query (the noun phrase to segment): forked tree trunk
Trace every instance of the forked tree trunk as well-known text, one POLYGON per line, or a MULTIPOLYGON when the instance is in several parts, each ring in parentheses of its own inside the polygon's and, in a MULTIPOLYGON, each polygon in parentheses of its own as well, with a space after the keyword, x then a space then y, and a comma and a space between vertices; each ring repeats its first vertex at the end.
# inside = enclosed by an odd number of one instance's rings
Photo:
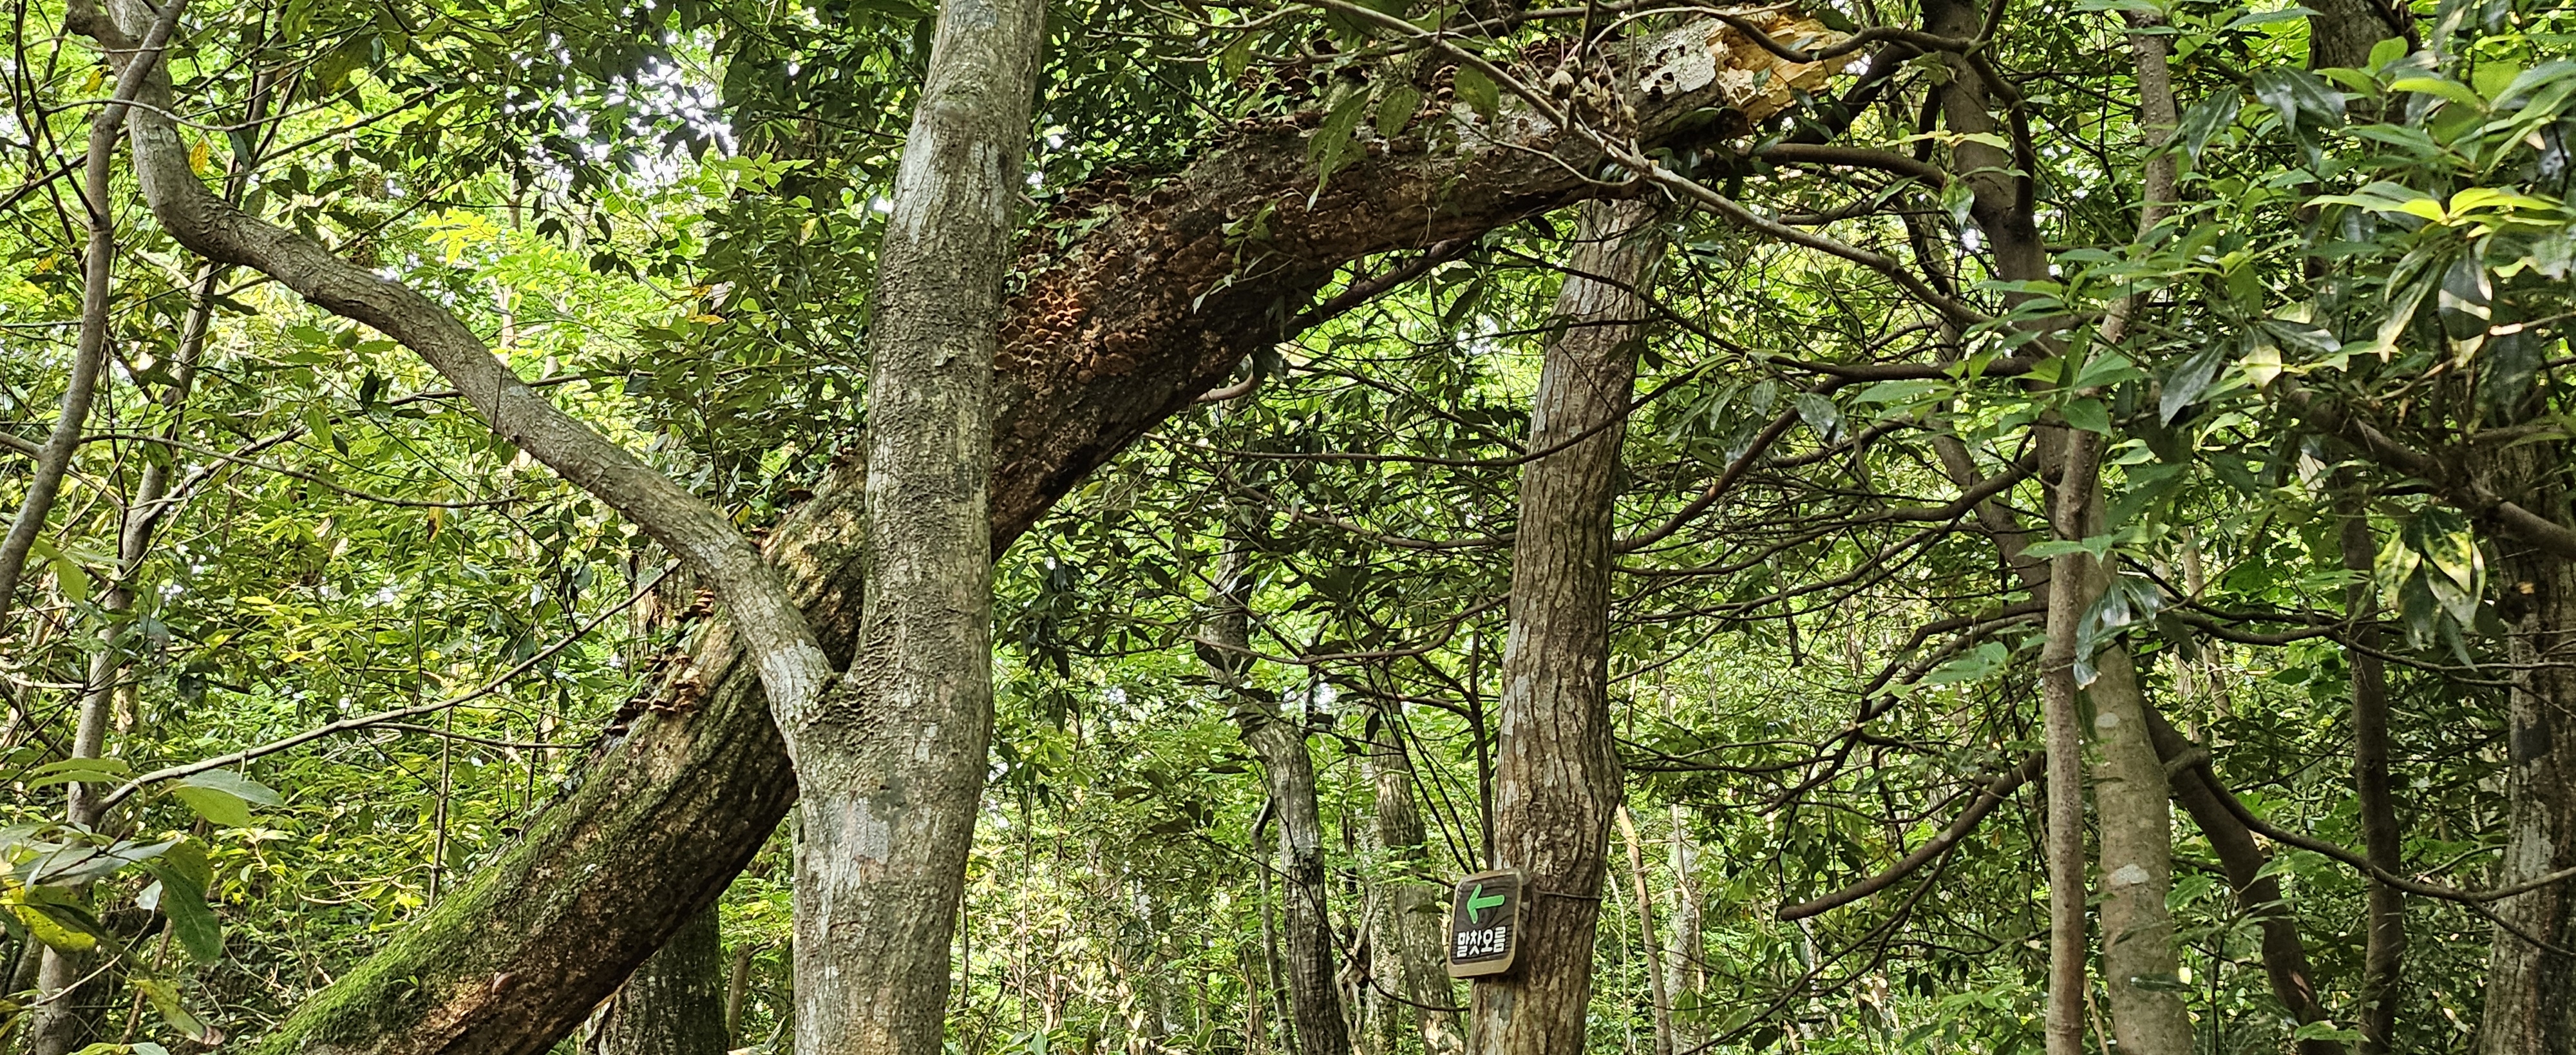
POLYGON ((1217 565, 1199 653, 1225 695, 1230 719, 1263 770, 1265 787, 1278 828, 1282 952, 1280 966, 1294 1038, 1293 1049, 1303 1055, 1348 1055, 1351 1049, 1330 915, 1315 771, 1300 721, 1283 712, 1273 694, 1250 684, 1249 598, 1253 583, 1247 550, 1229 532, 1227 548, 1217 565))
POLYGON ((1529 450, 1550 451, 1524 466, 1498 716, 1493 851, 1496 866, 1524 872, 1519 962, 1513 974, 1474 983, 1469 1050, 1480 1055, 1554 1055, 1584 1051, 1594 946, 1611 818, 1622 796, 1607 696, 1608 605, 1611 570, 1611 515, 1646 306, 1640 297, 1663 251, 1656 209, 1647 203, 1619 202, 1584 205, 1571 270, 1559 297, 1532 415, 1529 450))
POLYGON ((872 579, 864 600, 860 649, 848 673, 799 726, 785 726, 800 789, 795 921, 796 1048, 800 1055, 912 1055, 941 1051, 954 928, 984 783, 993 717, 990 671, 992 383, 1046 15, 1044 0, 948 0, 940 7, 924 86, 901 157, 879 261, 869 337, 867 543, 872 579))
POLYGON ((712 906, 692 915, 672 938, 634 973, 604 1007, 593 1029, 586 1055, 724 1055, 730 1049, 721 935, 717 909, 712 906))
MULTIPOLYGON (((998 552, 1085 475, 1285 334, 1278 305, 1303 303, 1350 260, 1476 234, 1588 194, 1579 175, 1598 155, 1515 125, 1506 142, 1467 150, 1371 153, 1338 174, 1309 206, 1317 178, 1300 131, 1253 132, 1217 148, 1150 192, 1116 198, 1092 233, 1034 266, 1014 304, 994 382, 999 399, 990 535, 998 552), (1238 241, 1226 233, 1247 202, 1279 201, 1263 270, 1233 276, 1238 241), (1168 281, 1134 282, 1138 260, 1151 260, 1168 281)), ((534 1055, 576 1026, 693 911, 712 901, 790 807, 795 787, 751 649, 728 612, 578 789, 533 824, 523 841, 392 943, 298 1008, 259 1048, 302 1055, 534 1055)), ((325 255, 216 202, 191 182, 164 84, 130 124, 154 213, 185 246, 213 260, 256 266, 343 317, 388 322, 373 289, 353 298, 325 255)), ((855 647, 865 555, 859 546, 864 466, 838 465, 769 536, 766 548, 835 661, 855 647)), ((1682 133, 1708 106, 1732 107, 1757 123, 1794 99, 1763 84, 1810 83, 1770 52, 1710 33, 1705 46, 1719 75, 1697 89, 1640 99, 1637 132, 1649 144, 1682 133)), ((1827 31, 1808 18, 1760 13, 1777 41, 1811 39, 1827 31)))
POLYGON ((1385 979, 1395 987, 1390 1018, 1413 1020, 1427 1055, 1457 1055, 1464 1050, 1464 1038, 1458 1027, 1456 991, 1443 966, 1444 903, 1432 876, 1424 821, 1414 795, 1414 777, 1405 745, 1400 702, 1381 699, 1372 714, 1366 770, 1372 786, 1374 821, 1379 845, 1387 856, 1389 875, 1385 881, 1379 945, 1393 967, 1385 979))

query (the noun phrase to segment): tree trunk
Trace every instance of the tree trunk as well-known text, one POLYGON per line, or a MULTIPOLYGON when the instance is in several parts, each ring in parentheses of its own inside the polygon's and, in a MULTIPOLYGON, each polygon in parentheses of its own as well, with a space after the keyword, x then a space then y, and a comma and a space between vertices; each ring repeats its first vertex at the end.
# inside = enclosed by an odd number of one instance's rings
MULTIPOLYGON (((2576 739, 2576 723, 2564 717, 2576 704, 2576 562, 2508 544, 2502 560, 2499 612, 2508 626, 2508 651, 2514 670, 2508 717, 2508 832, 2496 883, 2505 886, 2576 865, 2576 739)), ((2494 912, 2510 926, 2494 929, 2479 1044, 2481 1055, 2576 1052, 2576 957, 2538 947, 2514 931, 2565 950, 2576 947, 2576 885, 2557 883, 2494 903, 2494 912)), ((2555 444, 2529 444, 2500 455, 2522 478, 2542 483, 2529 507, 2562 524, 2563 492, 2553 477, 2562 470, 2555 444)))
POLYGON ((1249 599, 1253 584, 1247 549, 1229 531, 1228 546, 1215 571, 1210 611, 1202 626, 1199 654, 1225 695, 1230 717, 1247 747, 1263 767, 1265 788, 1277 822, 1283 952, 1281 967, 1295 1041, 1292 1049, 1305 1055, 1348 1055, 1351 1049, 1342 994, 1337 982, 1337 957, 1330 915, 1316 777, 1301 722, 1281 710, 1273 695, 1250 684, 1249 599))
MULTIPOLYGON (((1085 475, 1290 332, 1277 306, 1305 302, 1350 260, 1481 233, 1590 194, 1579 175, 1595 158, 1536 129, 1485 150, 1371 153, 1338 173, 1310 208, 1306 199, 1317 183, 1302 132, 1270 129, 1233 140, 1151 190, 1111 196, 1105 219, 1071 247, 1028 259, 1032 269, 1013 300, 996 372, 991 540, 999 553, 1085 475), (1263 268, 1233 281, 1230 223, 1253 202, 1276 202, 1263 268), (1162 281, 1134 281, 1138 260, 1151 260, 1162 281)), ((587 781, 538 820, 520 843, 379 952, 299 1007, 256 1049, 269 1054, 534 1055, 577 1026, 691 913, 714 900, 794 801, 794 782, 764 694, 729 621, 709 625, 692 657, 629 716, 635 724, 591 767, 587 781)), ((842 463, 815 485, 816 496, 772 528, 764 547, 834 662, 854 646, 865 554, 857 544, 865 467, 842 463)), ((1720 75, 1699 89, 1645 98, 1636 106, 1639 135, 1650 145, 1677 134, 1706 106, 1733 106, 1758 122, 1790 100, 1746 89, 1785 64, 1770 52, 1717 39, 1710 48, 1720 75)), ((207 257, 258 265, 205 229, 226 215, 166 179, 151 202, 166 227, 207 257)), ((177 142, 167 118, 136 110, 133 136, 177 142)), ((1824 33, 1813 21, 1776 15, 1774 38, 1824 33)))
POLYGON ((1518 965, 1512 974, 1475 983, 1469 1049, 1479 1055, 1546 1055, 1584 1051, 1594 943, 1612 814, 1622 796, 1607 697, 1608 604, 1611 569, 1611 514, 1645 308, 1637 291, 1646 287, 1663 248, 1654 206, 1632 202, 1587 204, 1580 215, 1578 248, 1554 311, 1559 328, 1548 346, 1533 410, 1529 450, 1551 451, 1524 466, 1498 718, 1493 849, 1496 866, 1521 870, 1526 890, 1518 965))
MULTIPOLYGON (((2165 766, 2173 767, 2169 782, 2173 796, 2192 817, 2210 843, 2244 913, 2256 922, 2261 935, 2261 955, 2273 992, 2294 1020, 2303 1023, 2326 1021, 2329 1017, 2317 998, 2314 981, 2294 911, 2275 876, 2263 872, 2272 859, 2238 817, 2219 797, 2234 794, 2220 783, 2206 754, 2151 707, 2146 713, 2148 731, 2165 766)), ((2299 1055, 2343 1055, 2345 1049, 2338 1040, 2318 1038, 2298 1042, 2299 1055)))
POLYGON ((2416 37, 2410 7, 2385 0, 2320 0, 2312 6, 2316 13, 2309 17, 2309 68, 2365 68, 2372 49, 2379 41, 2395 37, 2413 41, 2416 37))
MULTIPOLYGON (((2402 833, 2395 813, 2390 782, 2389 702, 2383 661, 2374 653, 2379 644, 2372 579, 2377 546, 2361 496, 2352 493, 2341 505, 2340 547, 2343 567, 2356 577, 2345 593, 2355 648, 2345 653, 2350 673, 2354 745, 2353 775, 2358 818, 2366 856, 2373 866, 2393 874, 2402 871, 2402 833)), ((2391 885, 2373 881, 2365 894, 2365 950, 2357 1016, 2363 1055, 2386 1055, 2392 1048, 2406 943, 2403 893, 2391 885)))
POLYGON ((1672 915, 1672 938, 1665 951, 1666 992, 1674 1007, 1674 1028, 1676 1043, 1686 1050, 1698 1047, 1701 1037, 1688 1016, 1683 1015, 1689 996, 1697 992, 1702 971, 1703 948, 1702 933, 1703 914, 1695 884, 1698 848, 1689 831, 1690 812, 1678 802, 1668 807, 1672 826, 1669 847, 1669 864, 1674 876, 1674 909, 1672 915))
POLYGON ((2129 1055, 2192 1055, 2194 1035, 2179 973, 2180 962, 2167 897, 2171 884, 2171 831, 2167 778, 2149 732, 2146 705, 2125 646, 2107 645, 2093 658, 2099 674, 2087 693, 2094 706, 2095 739, 2102 762, 2092 786, 2099 831, 2099 868, 2104 889, 2100 906, 2103 976, 2118 1050, 2129 1055))
POLYGON ((1412 1017, 1427 1055, 1460 1055, 1465 1043, 1458 1027, 1456 989, 1443 968, 1444 906, 1440 887, 1432 882, 1425 825, 1414 796, 1413 775, 1405 745, 1400 701, 1380 700, 1372 717, 1366 771, 1372 785, 1374 820, 1378 842, 1386 853, 1388 870, 1379 944, 1394 967, 1390 973, 1403 1010, 1390 1009, 1395 1017, 1412 1017))
POLYGON ((1635 895, 1641 947, 1645 958, 1651 1005, 1654 1055, 1674 1055, 1676 1050, 1670 990, 1662 968, 1664 959, 1657 937, 1654 913, 1654 900, 1646 869, 1643 841, 1634 823, 1632 812, 1623 805, 1616 812, 1617 824, 1627 851, 1630 875, 1635 895))
POLYGON ((693 914, 658 952, 646 960, 607 1003, 593 1029, 587 1055, 725 1055, 731 1046, 727 1025, 722 943, 717 910, 712 906, 693 914))
POLYGON ((965 867, 984 786, 993 716, 990 671, 992 382, 1046 14, 1043 0, 947 0, 940 8, 924 86, 902 155, 878 266, 869 334, 867 544, 872 578, 864 600, 861 649, 849 672, 803 725, 786 727, 800 789, 795 922, 796 1050, 802 1055, 905 1055, 940 1051, 965 867))
MULTIPOLYGON (((2049 890, 2050 953, 2044 1030, 2047 1055, 2082 1055, 2088 948, 2083 805, 2084 759, 2078 709, 2077 631, 2087 600, 2088 563, 2081 552, 2051 556, 2045 643, 2039 660, 2046 762, 2045 868, 2049 890)), ((2055 426, 2058 480, 2050 495, 2053 540, 2085 539, 2094 473, 2091 435, 2055 426)))

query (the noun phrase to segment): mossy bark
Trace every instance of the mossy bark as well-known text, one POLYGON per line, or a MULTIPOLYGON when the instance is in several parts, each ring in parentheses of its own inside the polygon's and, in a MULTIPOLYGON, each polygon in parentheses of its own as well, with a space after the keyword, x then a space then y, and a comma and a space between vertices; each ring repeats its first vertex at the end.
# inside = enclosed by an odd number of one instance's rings
MULTIPOLYGON (((1302 128, 1289 123, 1248 130, 1151 189, 1111 182, 1074 197, 1104 217, 1071 247, 1042 246, 1023 254, 995 365, 991 543, 998 554, 1084 476, 1288 333, 1295 311, 1352 261, 1479 234, 1594 193, 1580 177, 1600 160, 1535 128, 1522 140, 1490 139, 1481 127, 1437 145, 1422 134, 1370 143, 1366 156, 1335 174, 1319 195, 1302 128), (1266 204, 1270 231, 1258 269, 1233 274, 1244 247, 1228 228, 1266 204)), ((640 706, 631 731, 592 763, 587 781, 533 824, 524 840, 400 936, 294 1013, 254 1050, 264 1054, 533 1055, 570 1032, 690 915, 713 901, 793 803, 794 779, 759 686, 730 631, 720 620, 706 627, 694 655, 640 706)), ((832 662, 847 662, 860 611, 863 465, 838 465, 764 542, 832 662)), ((1718 68, 1747 74, 1638 100, 1638 129, 1648 144, 1694 135, 1685 124, 1704 107, 1729 105, 1758 121, 1788 103, 1788 95, 1730 96, 1783 63, 1766 51, 1709 34, 1718 68)), ((1775 36, 1815 32, 1814 23, 1784 19, 1775 36)))

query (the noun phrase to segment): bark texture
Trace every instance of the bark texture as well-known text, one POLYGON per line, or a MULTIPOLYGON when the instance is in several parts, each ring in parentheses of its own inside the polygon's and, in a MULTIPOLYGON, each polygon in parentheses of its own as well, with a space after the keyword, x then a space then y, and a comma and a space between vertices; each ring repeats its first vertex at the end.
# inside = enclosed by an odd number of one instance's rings
POLYGON ((1611 568, 1611 514, 1646 304, 1636 291, 1646 287, 1663 248, 1653 206, 1624 201, 1584 207, 1571 272, 1555 305, 1557 332, 1548 346, 1532 414, 1530 449, 1554 452, 1528 462, 1522 473, 1508 632, 1498 707, 1493 850, 1496 866, 1524 872, 1521 949, 1515 973, 1474 984, 1469 1049, 1479 1055, 1543 1055, 1583 1051, 1609 826, 1623 796, 1607 696, 1608 605, 1611 568))
POLYGON ((804 1055, 897 1055, 941 1050, 954 928, 985 777, 991 728, 991 384, 1046 15, 1044 0, 947 0, 940 6, 924 86, 901 157, 877 270, 868 383, 869 461, 866 500, 871 581, 864 597, 861 651, 844 680, 799 724, 782 723, 796 761, 799 788, 794 957, 797 1051, 804 1055))
POLYGON ((1444 906, 1441 887, 1432 880, 1424 821, 1414 795, 1413 772, 1405 746, 1400 702, 1381 700, 1370 731, 1366 770, 1372 786, 1374 822, 1378 844, 1387 855, 1390 874, 1381 894, 1385 902, 1377 944, 1393 968, 1379 974, 1396 987, 1397 1016, 1413 1019, 1427 1055, 1460 1055, 1465 1041, 1458 1025, 1456 989, 1443 968, 1444 906))
MULTIPOLYGON (((2516 547, 2503 554, 2499 607, 2509 629, 2508 652, 2515 671, 2508 712, 2507 840, 2497 876, 2498 885, 2513 884, 2576 865, 2576 762, 2576 722, 2567 717, 2576 706, 2576 561, 2516 547)), ((2562 1055, 2576 1051, 2576 955, 2576 885, 2558 883, 2496 902, 2493 911, 2512 928, 2498 927, 2493 936, 2479 1044, 2481 1055, 2562 1055), (2557 949, 2539 947, 2514 930, 2557 949)), ((2561 454, 2555 444, 2528 444, 2498 455, 2502 493, 2521 493, 2532 510, 2565 524, 2561 454)))
POLYGON ((1202 625, 1200 655, 1225 695, 1231 721, 1263 770, 1265 787, 1278 827, 1282 949, 1281 978, 1295 1035, 1294 1050, 1305 1055, 1348 1055, 1351 1045, 1337 968, 1338 960, 1330 914, 1315 771, 1301 722, 1282 711, 1274 695, 1250 684, 1249 599, 1254 584, 1247 551, 1235 540, 1219 560, 1207 616, 1202 625))
MULTIPOLYGON (((136 21, 134 34, 120 38, 139 46, 129 51, 111 100, 92 121, 79 194, 89 235, 84 251, 82 316, 72 364, 57 420, 36 455, 26 495, 0 545, 0 638, 7 637, 13 600, 27 558, 50 513, 79 444, 107 356, 117 241, 115 214, 109 195, 115 150, 132 101, 146 96, 186 0, 172 0, 151 19, 136 21)), ((90 955, 47 948, 42 949, 38 977, 40 1001, 29 1035, 30 1055, 64 1055, 89 1039, 91 1010, 73 994, 90 970, 90 955)), ((92 663, 75 724, 72 758, 101 758, 115 690, 117 628, 112 614, 92 663)), ((67 821, 75 827, 94 828, 101 816, 94 789, 83 783, 68 784, 67 821)), ((94 5, 75 4, 66 14, 66 24, 106 25, 94 5)), ((129 609, 133 596, 121 577, 104 598, 111 614, 129 609)), ((120 550, 135 541, 130 531, 120 531, 120 550)))
POLYGON ((730 1048, 724 989, 722 943, 717 911, 711 906, 693 914, 661 949, 644 962, 603 1008, 593 1028, 586 1055, 724 1055, 730 1048))
MULTIPOLYGON (((1376 140, 1309 205, 1316 183, 1302 130, 1286 123, 1247 131, 1151 188, 1106 183, 1081 207, 1104 211, 1091 233, 1070 246, 1024 252, 996 369, 991 540, 999 553, 1087 473, 1234 372, 1245 357, 1287 335, 1282 322, 1349 261, 1480 233, 1592 194, 1578 175, 1599 159, 1544 129, 1506 122, 1507 131, 1470 135, 1454 148, 1376 140), (1248 251, 1225 234, 1226 225, 1270 203, 1271 239, 1248 251)), ((794 801, 794 780, 744 645, 729 620, 718 620, 592 765, 587 781, 538 820, 518 845, 388 945, 300 1008, 256 1049, 262 1052, 519 1055, 542 1052, 575 1027, 693 912, 713 901, 794 801)), ((858 544, 866 470, 854 461, 834 467, 809 501, 772 529, 763 546, 832 662, 845 660, 855 642, 864 554, 858 544)), ((1724 76, 1687 89, 1635 97, 1644 141, 1661 145, 1722 133, 1686 120, 1707 106, 1729 106, 1755 122, 1789 105, 1788 84, 1809 82, 1801 69, 1704 22, 1696 29, 1724 76)), ((168 178, 152 204, 167 228, 200 227, 205 209, 168 178)), ((1812 20, 1762 12, 1780 41, 1830 35, 1812 20)), ((200 239, 191 249, 227 260, 225 243, 200 239)))
POLYGON ((2107 645, 2093 658, 2099 675, 2087 692, 2093 705, 2095 742, 2102 762, 2092 784, 2099 834, 2098 867, 2103 887, 2100 908, 2103 979, 2118 1051, 2131 1055, 2192 1055, 2194 1035, 2179 973, 2180 962, 2167 898, 2171 885, 2171 829, 2166 775, 2149 733, 2146 704, 2125 647, 2107 645))

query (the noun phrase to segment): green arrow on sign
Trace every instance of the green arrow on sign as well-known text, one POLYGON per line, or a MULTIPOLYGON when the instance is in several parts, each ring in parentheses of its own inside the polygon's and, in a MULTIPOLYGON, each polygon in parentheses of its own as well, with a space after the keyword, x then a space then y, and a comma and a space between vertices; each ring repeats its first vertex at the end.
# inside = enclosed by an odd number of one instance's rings
POLYGON ((1470 914, 1470 924, 1481 924, 1481 911, 1487 908, 1499 907, 1505 903, 1507 899, 1503 894, 1484 895, 1481 884, 1477 884, 1472 890, 1465 904, 1470 914))

